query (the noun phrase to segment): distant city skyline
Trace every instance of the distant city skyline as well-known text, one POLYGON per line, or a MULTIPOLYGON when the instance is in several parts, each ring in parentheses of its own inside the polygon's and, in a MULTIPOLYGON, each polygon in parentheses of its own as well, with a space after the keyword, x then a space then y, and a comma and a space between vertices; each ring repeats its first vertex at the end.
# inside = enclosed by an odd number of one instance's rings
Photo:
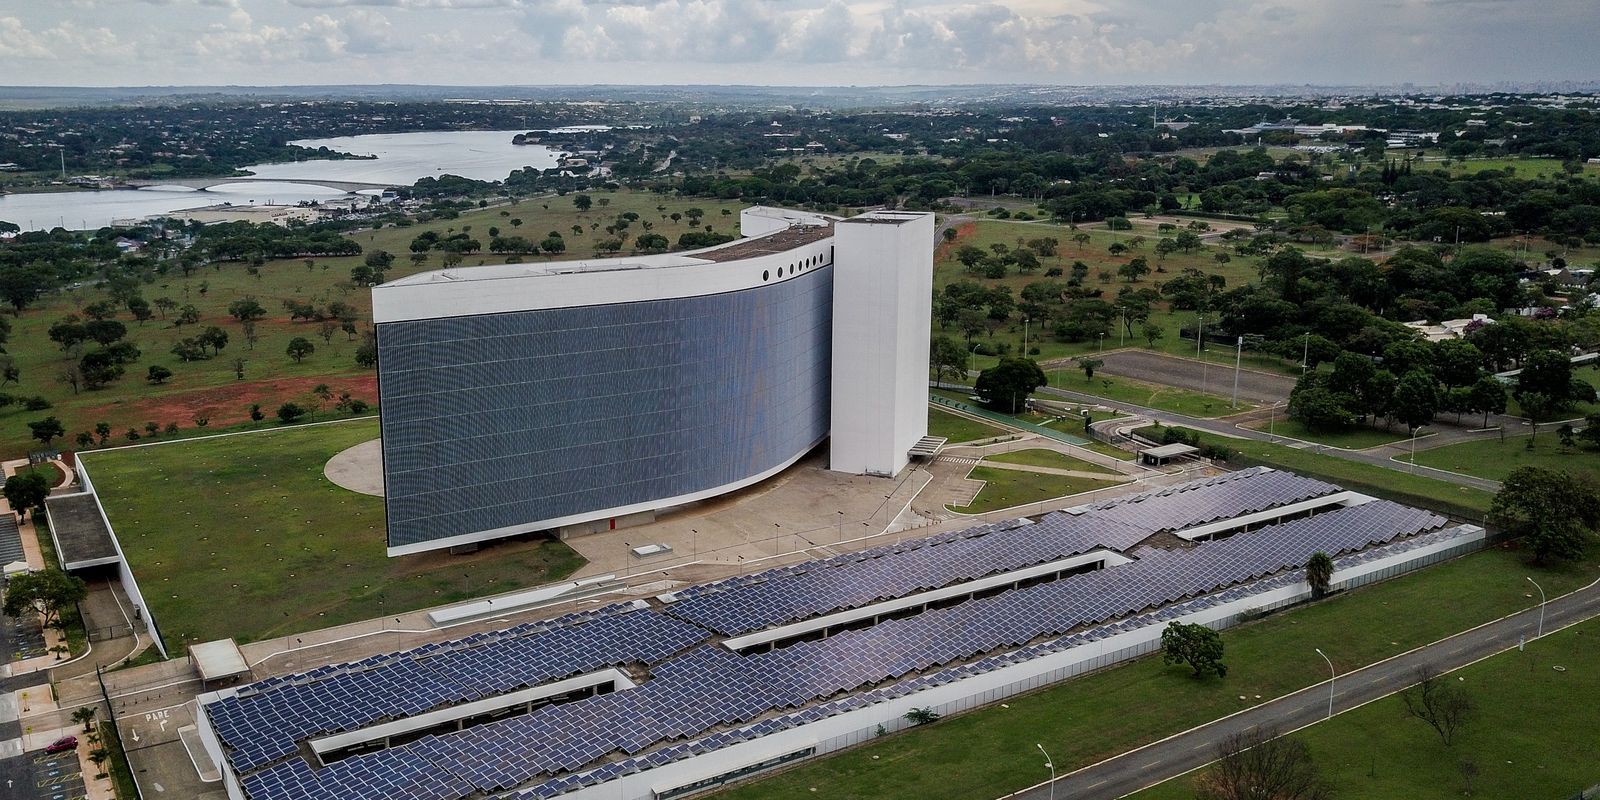
POLYGON ((1600 75, 1590 38, 1600 27, 1600 4, 1589 0, 1349 0, 999 0, 993 3, 916 0, 194 0, 0 0, 0 73, 5 84, 75 86, 351 84, 402 83, 477 85, 674 84, 855 85, 989 83, 1101 85, 1142 84, 1442 84, 1596 80, 1600 75))

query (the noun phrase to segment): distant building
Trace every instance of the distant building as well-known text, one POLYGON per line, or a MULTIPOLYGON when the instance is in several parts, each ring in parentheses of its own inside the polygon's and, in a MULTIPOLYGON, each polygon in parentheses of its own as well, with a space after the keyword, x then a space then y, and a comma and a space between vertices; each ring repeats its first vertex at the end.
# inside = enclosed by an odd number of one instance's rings
POLYGON ((1483 314, 1475 314, 1469 319, 1458 319, 1446 320, 1437 325, 1421 320, 1402 323, 1407 327, 1417 331, 1429 342, 1436 342, 1464 338, 1469 331, 1488 324, 1494 324, 1495 320, 1483 314))

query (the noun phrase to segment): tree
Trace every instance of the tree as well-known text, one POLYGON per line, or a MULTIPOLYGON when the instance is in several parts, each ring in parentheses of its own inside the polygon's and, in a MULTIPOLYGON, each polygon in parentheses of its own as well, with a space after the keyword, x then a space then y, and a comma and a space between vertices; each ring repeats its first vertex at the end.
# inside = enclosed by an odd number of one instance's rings
POLYGON ((1218 747, 1218 762, 1196 780, 1196 797, 1200 800, 1331 800, 1332 792, 1320 775, 1305 744, 1301 740, 1282 737, 1256 726, 1227 737, 1218 747))
POLYGON ((1444 679, 1431 664, 1423 664, 1416 669, 1417 683, 1400 693, 1408 714, 1426 723, 1436 731, 1445 747, 1450 747, 1455 737, 1473 716, 1475 705, 1465 687, 1458 682, 1444 679))
POLYGON ((63 351, 70 351, 76 346, 89 339, 89 334, 85 325, 81 323, 76 315, 69 315, 49 325, 47 334, 49 338, 59 344, 63 351))
POLYGON ((168 368, 161 365, 149 365, 147 373, 147 381, 153 384, 159 385, 172 376, 173 372, 168 368))
POLYGON ((286 424, 290 424, 302 417, 307 413, 306 409, 292 402, 288 402, 281 405, 275 413, 282 423, 286 424))
POLYGON ((1137 282, 1140 278, 1149 273, 1150 269, 1147 260, 1142 256, 1137 256, 1118 268, 1118 274, 1130 283, 1137 282))
POLYGON ((186 304, 180 309, 178 314, 174 321, 174 327, 180 327, 185 325, 198 323, 200 319, 200 313, 196 306, 190 304, 186 304))
POLYGON ((252 296, 247 296, 231 302, 227 307, 230 315, 238 321, 242 323, 248 320, 256 320, 265 317, 267 313, 266 309, 252 296))
POLYGON ((30 471, 15 474, 7 478, 0 491, 12 508, 20 517, 25 517, 28 511, 42 509, 51 488, 47 479, 42 473, 30 471))
POLYGON ((93 319, 84 324, 83 328, 88 338, 103 346, 108 346, 124 338, 126 334, 126 327, 119 321, 107 319, 93 319))
POLYGON ((1186 230, 1178 232, 1174 241, 1175 245, 1186 254, 1203 246, 1203 243, 1199 235, 1192 231, 1186 230))
POLYGON ((1314 598, 1320 598, 1328 592, 1335 566, 1333 560, 1327 553, 1319 551, 1310 556, 1305 566, 1306 576, 1314 598))
POLYGON ((1162 633, 1163 662, 1167 664, 1188 664, 1193 670, 1194 677, 1199 678, 1213 672, 1219 678, 1225 677, 1228 668, 1222 662, 1224 645, 1220 635, 1214 630, 1203 625, 1172 622, 1162 633))
POLYGON ((1440 405, 1440 397, 1437 385, 1431 373, 1419 368, 1409 371, 1398 381, 1393 392, 1391 405, 1394 415, 1410 429, 1420 428, 1433 421, 1440 405))
POLYGON ((930 364, 936 372, 936 379, 942 383, 947 371, 959 376, 964 375, 965 371, 967 354, 961 347, 948 337, 940 336, 933 339, 930 349, 930 364))
POLYGON ((1079 247, 1080 253, 1084 251, 1088 243, 1092 240, 1092 236, 1085 232, 1079 232, 1072 235, 1071 238, 1079 247))
POLYGON ((265 416, 259 404, 252 404, 249 412, 249 416, 252 421, 261 421, 265 416))
POLYGON ((1507 407, 1507 393, 1503 384, 1496 378, 1485 375, 1477 380, 1470 388, 1470 410, 1483 413, 1484 417, 1483 427, 1487 428, 1490 414, 1503 414, 1507 407))
MULTIPOLYGON (((209 326, 195 337, 195 342, 203 347, 211 347, 214 355, 220 355, 220 351, 227 345, 229 337, 227 332, 216 326, 209 326)), ((255 323, 251 322, 245 327, 251 327, 255 323)))
POLYGON ((1157 341, 1164 337, 1164 329, 1159 324, 1152 322, 1146 322, 1142 331, 1147 341, 1149 347, 1154 348, 1157 341))
POLYGON ((1085 375, 1086 382, 1092 381, 1096 370, 1104 364, 1103 360, 1092 358, 1085 356, 1073 358, 1085 375))
POLYGON ((154 314, 150 303, 141 297, 135 297, 128 300, 126 304, 130 312, 140 324, 151 319, 154 314))
POLYGON ((573 202, 576 209, 580 212, 587 212, 593 207, 593 199, 588 194, 576 194, 573 198, 573 202))
POLYGON ((31 612, 41 616, 46 627, 60 627, 62 610, 83 600, 87 595, 87 587, 84 581, 55 568, 49 568, 39 571, 14 575, 8 580, 3 610, 6 615, 16 618, 31 612))
POLYGON ((1511 534, 1523 537, 1539 563, 1552 559, 1577 559, 1583 555, 1588 541, 1600 523, 1600 490, 1590 478, 1579 474, 1533 466, 1524 466, 1512 471, 1503 482, 1492 503, 1488 519, 1511 534))
POLYGON ((32 438, 39 440, 46 448, 53 439, 65 435, 65 428, 59 419, 53 415, 44 419, 27 423, 31 433, 32 438))
POLYGON ((1551 397, 1541 392, 1516 393, 1516 399, 1523 412, 1528 418, 1532 424, 1527 445, 1528 449, 1533 449, 1537 435, 1538 425, 1558 410, 1558 403, 1551 397))
POLYGON ((1026 405, 1028 398, 1037 388, 1048 385, 1048 379, 1035 361, 1024 357, 1005 357, 994 366, 981 372, 974 384, 975 391, 983 403, 993 408, 1006 410, 1010 413, 1015 413, 1026 405))
POLYGON ((85 706, 77 709, 72 713, 71 718, 75 723, 81 723, 84 727, 86 733, 90 731, 92 722, 97 714, 97 709, 92 706, 85 706))
POLYGON ((24 309, 56 285, 56 277, 48 267, 40 262, 24 266, 0 269, 0 299, 12 306, 14 316, 19 316, 24 309))
POLYGON ((314 346, 310 341, 303 337, 296 337, 289 342, 285 352, 298 364, 307 356, 314 352, 314 346))
POLYGON ((1518 376, 1515 392, 1519 399, 1525 394, 1534 393, 1542 394, 1549 398, 1556 411, 1568 404, 1571 394, 1572 377, 1571 362, 1567 356, 1553 350, 1536 350, 1523 358, 1522 369, 1518 376))
POLYGON ((96 423, 94 427, 95 434, 98 438, 98 443, 102 445, 106 444, 112 432, 112 428, 108 422, 101 421, 96 423))

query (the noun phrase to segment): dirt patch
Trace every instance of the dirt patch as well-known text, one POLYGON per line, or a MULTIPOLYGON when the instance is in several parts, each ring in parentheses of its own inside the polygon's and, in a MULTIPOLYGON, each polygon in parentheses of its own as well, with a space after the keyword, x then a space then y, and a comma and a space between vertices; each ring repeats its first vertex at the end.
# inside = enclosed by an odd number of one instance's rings
POLYGON ((258 403, 269 417, 282 403, 294 401, 313 408, 319 401, 311 390, 319 384, 327 384, 336 398, 345 392, 370 403, 376 403, 377 391, 376 374, 351 377, 331 377, 284 378, 258 381, 241 381, 220 386, 143 398, 129 402, 111 403, 88 409, 82 413, 87 419, 108 421, 116 428, 127 426, 137 427, 151 421, 163 425, 174 422, 185 428, 193 427, 195 418, 206 417, 213 428, 249 421, 250 406, 258 403))

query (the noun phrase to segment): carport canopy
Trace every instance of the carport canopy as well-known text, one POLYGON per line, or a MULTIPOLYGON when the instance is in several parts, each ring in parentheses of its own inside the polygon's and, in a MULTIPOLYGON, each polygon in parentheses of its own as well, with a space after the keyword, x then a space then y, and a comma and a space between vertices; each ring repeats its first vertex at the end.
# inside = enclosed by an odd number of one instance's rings
POLYGON ((250 675, 250 668, 238 646, 232 639, 224 639, 195 645, 189 648, 190 659, 204 682, 209 682, 250 675))

